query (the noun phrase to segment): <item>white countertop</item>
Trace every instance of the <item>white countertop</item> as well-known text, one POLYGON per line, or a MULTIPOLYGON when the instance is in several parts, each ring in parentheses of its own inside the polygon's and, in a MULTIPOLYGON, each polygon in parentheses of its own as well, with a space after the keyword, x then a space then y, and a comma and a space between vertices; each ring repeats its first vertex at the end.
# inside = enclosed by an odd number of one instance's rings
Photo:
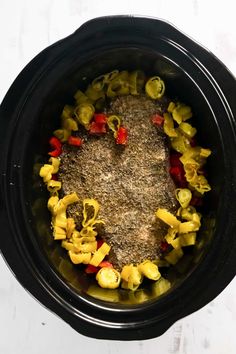
MULTIPOLYGON (((166 19, 208 48, 221 59, 236 76, 236 41, 235 18, 235 2, 227 0, 223 1, 185 0, 174 1, 168 0, 121 0, 117 1, 107 0, 0 0, 0 42, 1 46, 0 63, 0 101, 2 100, 11 83, 23 67, 39 52, 47 46, 71 33, 87 20, 94 17, 111 14, 137 14, 153 16, 166 19)), ((121 353, 150 354, 158 353, 163 354, 236 354, 236 280, 232 281, 224 291, 212 302, 197 312, 177 322, 161 337, 147 341, 123 342, 91 339, 78 334, 60 319, 39 304, 20 286, 11 273, 0 256, 0 354, 59 354, 81 352, 97 354, 121 353)))

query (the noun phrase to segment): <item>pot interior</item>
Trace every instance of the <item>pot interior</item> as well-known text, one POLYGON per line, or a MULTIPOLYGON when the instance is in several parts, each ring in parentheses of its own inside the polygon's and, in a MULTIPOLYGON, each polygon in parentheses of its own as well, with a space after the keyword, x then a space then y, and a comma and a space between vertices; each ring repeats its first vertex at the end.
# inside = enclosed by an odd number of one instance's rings
POLYGON ((84 275, 79 266, 72 265, 65 250, 61 248, 60 243, 53 240, 50 222, 51 217, 47 207, 48 194, 38 174, 40 168, 47 160, 48 142, 53 130, 57 129, 60 123, 60 115, 65 104, 73 103, 73 95, 77 89, 83 90, 91 80, 100 75, 115 69, 124 70, 142 69, 147 75, 159 75, 166 83, 166 94, 171 98, 176 98, 192 107, 194 115, 192 122, 198 131, 198 141, 203 146, 209 148, 213 151, 213 155, 217 154, 218 159, 209 158, 207 169, 208 177, 212 190, 204 199, 202 228, 199 232, 196 246, 185 248, 185 255, 176 266, 168 268, 161 268, 160 271, 165 278, 169 279, 172 285, 169 293, 175 290, 181 283, 194 274, 194 270, 204 259, 210 249, 212 237, 215 229, 215 221, 220 198, 220 188, 223 177, 223 155, 217 123, 209 103, 205 95, 207 88, 192 78, 191 72, 183 70, 179 65, 155 51, 144 48, 126 47, 128 48, 115 48, 108 50, 102 50, 88 59, 76 58, 76 53, 72 53, 73 59, 69 68, 65 62, 63 70, 57 72, 57 78, 48 83, 47 87, 38 102, 38 106, 34 112, 34 123, 28 143, 27 156, 24 161, 25 181, 29 179, 29 170, 32 177, 31 183, 25 182, 23 195, 28 201, 26 209, 28 217, 31 221, 32 232, 31 237, 40 257, 44 257, 47 263, 68 286, 74 292, 89 298, 94 297, 100 300, 122 304, 135 305, 156 299, 155 287, 153 282, 144 282, 140 289, 135 292, 131 292, 124 290, 105 290, 98 287, 93 277, 84 275))

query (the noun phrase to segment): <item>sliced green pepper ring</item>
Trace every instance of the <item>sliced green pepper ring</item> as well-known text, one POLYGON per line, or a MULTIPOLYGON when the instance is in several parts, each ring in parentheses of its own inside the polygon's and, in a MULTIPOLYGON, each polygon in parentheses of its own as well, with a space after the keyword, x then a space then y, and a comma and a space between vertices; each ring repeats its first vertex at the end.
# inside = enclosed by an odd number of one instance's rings
POLYGON ((100 287, 110 289, 114 289, 118 288, 121 280, 121 277, 119 272, 113 268, 101 268, 98 272, 96 276, 96 280, 97 280, 100 287))
POLYGON ((103 90, 105 84, 109 84, 119 73, 119 71, 117 70, 115 70, 111 72, 106 74, 101 75, 93 80, 93 81, 91 85, 92 87, 95 91, 99 91, 103 90))
POLYGON ((114 97, 120 95, 127 95, 130 93, 129 88, 129 75, 128 71, 122 71, 112 79, 109 84, 107 90, 107 96, 110 97, 114 97))
POLYGON ((144 72, 140 70, 136 70, 136 71, 131 72, 129 76, 130 89, 130 93, 133 95, 137 95, 142 91, 143 85, 144 87, 145 76, 144 72))
POLYGON ((95 111, 93 104, 83 103, 76 107, 74 112, 79 123, 83 125, 87 130, 92 119, 95 111))
POLYGON ((95 91, 99 91, 103 90, 105 82, 105 75, 101 75, 93 80, 91 85, 92 87, 95 91))
POLYGON ((155 77, 151 77, 147 82, 145 86, 145 90, 148 96, 153 99, 157 99, 161 98, 164 94, 165 90, 165 85, 163 80, 161 80, 161 78, 157 76, 153 76, 155 77))
POLYGON ((115 139, 117 136, 117 132, 119 129, 121 125, 121 121, 120 117, 116 116, 117 115, 113 115, 109 117, 108 118, 107 122, 109 129, 111 129, 113 131, 115 139))
POLYGON ((104 75, 105 77, 105 78, 104 82, 108 84, 111 81, 119 74, 119 70, 113 70, 113 71, 104 75))

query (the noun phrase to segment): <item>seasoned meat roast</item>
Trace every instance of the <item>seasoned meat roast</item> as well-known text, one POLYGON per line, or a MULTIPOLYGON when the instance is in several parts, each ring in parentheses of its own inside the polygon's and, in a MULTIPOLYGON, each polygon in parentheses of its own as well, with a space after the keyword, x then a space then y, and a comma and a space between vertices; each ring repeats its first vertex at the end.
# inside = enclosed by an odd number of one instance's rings
MULTIPOLYGON (((122 119, 122 123, 128 130, 128 143, 126 147, 116 145, 112 132, 99 136, 88 136, 87 132, 79 134, 84 138, 85 142, 80 149, 64 144, 59 173, 59 179, 62 183, 62 196, 76 191, 81 201, 85 198, 95 198, 99 203, 101 208, 99 216, 105 223, 101 236, 111 247, 109 259, 117 269, 121 269, 125 264, 135 264, 147 259, 153 260, 158 258, 160 251, 160 245, 166 232, 166 225, 155 218, 155 212, 158 208, 165 208, 172 212, 176 210, 176 200, 174 194, 175 186, 169 174, 169 154, 165 136, 162 131, 151 122, 151 115, 162 111, 162 107, 145 96, 125 96, 114 99, 111 103, 107 113, 119 115, 122 119)), ((82 202, 68 207, 68 214, 75 219, 79 227, 81 226, 82 202)))

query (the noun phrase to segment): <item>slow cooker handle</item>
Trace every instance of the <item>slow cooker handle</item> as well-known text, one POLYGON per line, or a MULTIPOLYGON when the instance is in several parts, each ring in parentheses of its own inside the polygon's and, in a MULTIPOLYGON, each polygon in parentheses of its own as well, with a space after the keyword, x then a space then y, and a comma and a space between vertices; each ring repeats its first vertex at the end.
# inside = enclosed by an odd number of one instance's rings
POLYGON ((74 32, 74 35, 82 37, 98 36, 104 31, 109 31, 114 28, 116 31, 118 27, 124 31, 127 27, 127 32, 133 27, 137 27, 137 31, 144 33, 154 33, 159 34, 163 32, 168 33, 172 38, 176 33, 181 36, 181 35, 187 38, 189 38, 184 35, 170 23, 160 19, 151 17, 146 17, 130 15, 115 15, 111 16, 104 16, 91 19, 86 22, 74 32))

